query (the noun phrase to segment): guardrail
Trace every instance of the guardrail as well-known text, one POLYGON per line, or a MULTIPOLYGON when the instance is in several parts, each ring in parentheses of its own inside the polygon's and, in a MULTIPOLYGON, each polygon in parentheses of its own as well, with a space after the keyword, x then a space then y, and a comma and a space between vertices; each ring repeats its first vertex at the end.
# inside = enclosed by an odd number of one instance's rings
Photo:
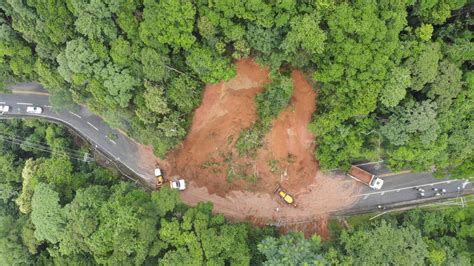
POLYGON ((60 119, 48 116, 41 116, 20 114, 4 114, 0 115, 0 119, 16 119, 20 118, 35 119, 44 119, 49 121, 53 123, 60 124, 65 126, 69 129, 76 135, 88 143, 95 152, 99 153, 103 157, 107 158, 108 162, 113 164, 114 167, 125 177, 132 181, 136 184, 140 184, 145 190, 151 191, 155 189, 155 187, 149 183, 145 181, 142 177, 136 174, 133 170, 126 166, 120 163, 115 160, 113 155, 108 153, 106 150, 102 149, 93 142, 90 138, 83 134, 72 126, 65 122, 60 119))

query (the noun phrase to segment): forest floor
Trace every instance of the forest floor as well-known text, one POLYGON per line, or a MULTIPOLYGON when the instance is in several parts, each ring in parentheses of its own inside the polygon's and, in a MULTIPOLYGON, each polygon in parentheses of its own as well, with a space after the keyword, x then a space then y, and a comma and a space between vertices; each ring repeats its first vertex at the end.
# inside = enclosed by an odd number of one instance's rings
POLYGON ((187 190, 182 192, 182 201, 193 206, 200 201, 213 201, 215 212, 222 213, 232 220, 251 220, 258 224, 278 224, 286 230, 297 229, 310 233, 316 232, 327 237, 327 220, 329 213, 349 207, 355 202, 356 185, 345 177, 331 176, 318 171, 318 162, 314 159, 315 137, 308 131, 307 126, 316 107, 316 93, 300 71, 293 71, 294 92, 289 105, 273 122, 270 131, 266 134, 263 145, 254 156, 239 156, 235 146, 241 131, 253 125, 257 120, 255 96, 264 90, 264 86, 268 83, 268 70, 258 65, 250 59, 237 61, 237 76, 230 81, 206 86, 201 106, 195 112, 192 125, 187 137, 179 148, 169 153, 165 161, 157 160, 169 178, 176 175, 185 178, 189 184, 187 190), (272 192, 279 183, 294 196, 298 207, 287 206, 272 192))

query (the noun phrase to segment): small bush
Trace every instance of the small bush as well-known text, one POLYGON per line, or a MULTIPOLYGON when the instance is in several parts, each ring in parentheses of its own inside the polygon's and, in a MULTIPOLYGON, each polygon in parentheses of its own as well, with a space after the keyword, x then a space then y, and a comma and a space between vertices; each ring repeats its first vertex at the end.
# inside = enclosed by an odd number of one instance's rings
POLYGON ((263 145, 263 138, 266 131, 267 131, 265 127, 258 123, 249 128, 242 131, 237 141, 235 146, 237 149, 239 156, 255 156, 257 149, 263 145))

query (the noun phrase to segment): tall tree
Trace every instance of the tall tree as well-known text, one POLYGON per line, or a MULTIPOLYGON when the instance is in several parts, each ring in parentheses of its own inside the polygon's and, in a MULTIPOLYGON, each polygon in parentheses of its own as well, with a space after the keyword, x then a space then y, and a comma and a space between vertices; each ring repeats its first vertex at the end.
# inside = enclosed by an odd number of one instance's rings
POLYGON ((32 221, 35 227, 34 235, 39 240, 45 240, 53 244, 58 243, 61 239, 63 234, 66 221, 64 217, 64 212, 59 203, 60 199, 58 193, 54 190, 52 185, 48 185, 40 182, 36 187, 31 202, 32 209, 31 216, 32 221))
POLYGON ((359 230, 352 232, 343 232, 339 240, 343 248, 343 253, 347 260, 353 264, 360 265, 389 264, 406 265, 420 265, 424 264, 424 260, 428 255, 427 245, 423 241, 420 231, 411 226, 397 228, 385 222, 379 224, 375 224, 371 230, 359 230))
POLYGON ((322 265, 326 263, 322 255, 321 244, 321 239, 316 234, 306 240, 304 236, 301 232, 291 232, 288 234, 277 238, 273 237, 269 237, 263 240, 258 246, 259 251, 265 255, 266 259, 262 265, 322 265))

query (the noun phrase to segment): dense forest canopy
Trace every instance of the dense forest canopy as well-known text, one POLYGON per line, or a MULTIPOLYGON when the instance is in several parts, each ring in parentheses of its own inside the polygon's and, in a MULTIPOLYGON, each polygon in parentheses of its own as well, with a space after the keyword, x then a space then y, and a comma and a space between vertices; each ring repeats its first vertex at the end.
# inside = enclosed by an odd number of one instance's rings
POLYGON ((247 152, 260 143, 252 141, 262 135, 271 120, 288 102, 292 90, 284 85, 285 69, 300 68, 310 75, 319 86, 318 108, 310 127, 317 137, 318 148, 315 155, 322 168, 347 167, 352 160, 385 158, 392 169, 412 168, 417 170, 434 169, 439 176, 465 177, 474 174, 474 129, 473 125, 474 93, 472 66, 474 51, 472 40, 472 4, 465 0, 347 1, 315 0, 256 1, 200 0, 188 1, 118 0, 56 1, 5 0, 0 3, 0 71, 2 84, 38 80, 50 93, 55 108, 66 108, 76 102, 86 105, 113 126, 124 130, 142 143, 154 145, 156 154, 162 156, 185 137, 193 111, 200 103, 201 92, 205 84, 228 80, 236 74, 233 60, 251 56, 272 70, 277 86, 256 98, 262 123, 243 133, 240 150, 247 152))
POLYGON ((474 207, 463 208, 453 207, 446 210, 416 210, 371 221, 349 221, 351 228, 345 228, 339 223, 333 223, 331 239, 324 242, 316 235, 306 238, 300 233, 293 232, 281 236, 274 227, 256 227, 247 223, 228 223, 222 214, 212 215, 213 206, 209 203, 200 203, 195 207, 188 207, 181 203, 178 191, 167 188, 152 192, 147 192, 119 179, 117 173, 99 166, 94 161, 84 162, 81 154, 91 151, 77 139, 73 139, 64 127, 36 120, 9 120, 0 122, 0 212, 0 265, 278 265, 353 265, 393 264, 398 265, 471 265, 474 260, 474 207))

